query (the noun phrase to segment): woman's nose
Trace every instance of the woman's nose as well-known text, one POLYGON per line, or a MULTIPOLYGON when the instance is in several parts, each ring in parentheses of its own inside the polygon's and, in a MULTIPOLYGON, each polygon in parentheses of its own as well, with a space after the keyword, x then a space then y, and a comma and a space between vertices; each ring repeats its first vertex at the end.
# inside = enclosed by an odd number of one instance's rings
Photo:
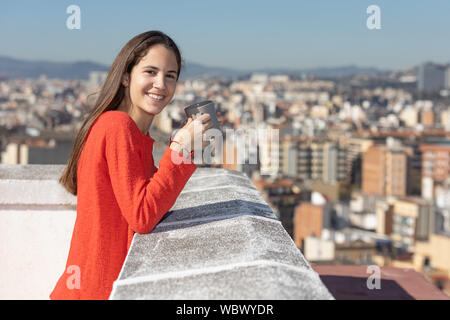
POLYGON ((165 87, 165 79, 163 74, 160 74, 155 77, 154 86, 158 88, 164 89, 165 87))

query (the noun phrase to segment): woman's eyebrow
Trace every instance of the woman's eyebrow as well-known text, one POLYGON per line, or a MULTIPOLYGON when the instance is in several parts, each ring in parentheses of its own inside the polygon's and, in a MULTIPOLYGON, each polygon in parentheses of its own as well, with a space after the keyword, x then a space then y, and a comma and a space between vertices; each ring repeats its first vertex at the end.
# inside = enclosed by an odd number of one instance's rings
MULTIPOLYGON (((149 65, 144 67, 145 68, 149 68, 157 70, 158 70, 160 69, 154 66, 149 65)), ((170 73, 177 73, 177 71, 175 70, 170 70, 166 72, 170 73)))

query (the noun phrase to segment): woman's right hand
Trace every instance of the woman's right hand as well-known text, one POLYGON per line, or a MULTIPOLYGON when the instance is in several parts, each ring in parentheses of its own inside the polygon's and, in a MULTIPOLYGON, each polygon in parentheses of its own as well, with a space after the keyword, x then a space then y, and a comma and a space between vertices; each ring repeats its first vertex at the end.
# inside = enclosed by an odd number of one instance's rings
MULTIPOLYGON (((182 147, 185 150, 189 151, 194 150, 194 145, 195 147, 194 140, 201 141, 202 150, 211 143, 203 139, 204 132, 213 126, 211 118, 209 114, 203 114, 195 119, 189 118, 185 122, 181 129, 178 129, 175 134, 172 138, 173 141, 177 141, 182 147)), ((169 146, 173 149, 177 149, 176 143, 172 142, 173 143, 169 146)))

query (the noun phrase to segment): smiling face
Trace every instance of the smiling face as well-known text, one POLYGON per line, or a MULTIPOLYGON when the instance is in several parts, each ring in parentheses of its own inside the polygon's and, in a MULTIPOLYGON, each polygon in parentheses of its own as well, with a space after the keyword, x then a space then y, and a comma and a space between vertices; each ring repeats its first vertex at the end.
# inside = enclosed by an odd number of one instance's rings
POLYGON ((163 45, 158 44, 149 48, 146 54, 132 69, 130 75, 126 74, 122 82, 126 88, 127 104, 131 105, 134 114, 138 113, 143 116, 147 115, 150 116, 150 124, 153 116, 160 113, 163 109, 172 99, 175 92, 177 80, 177 73, 179 69, 175 54, 172 50, 168 49, 163 45))

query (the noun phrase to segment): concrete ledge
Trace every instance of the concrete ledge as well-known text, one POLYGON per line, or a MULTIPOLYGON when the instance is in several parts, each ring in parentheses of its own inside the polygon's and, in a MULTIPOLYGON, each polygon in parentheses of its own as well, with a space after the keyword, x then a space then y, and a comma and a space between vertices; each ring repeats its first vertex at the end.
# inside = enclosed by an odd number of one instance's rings
POLYGON ((219 299, 228 300, 256 300, 319 299, 332 299, 330 294, 313 272, 303 272, 298 268, 289 268, 288 266, 257 262, 253 265, 231 266, 227 268, 188 274, 173 277, 167 276, 153 279, 117 284, 111 299, 176 299, 187 300, 192 299, 207 300, 219 299))
MULTIPOLYGON (((250 180, 244 173, 216 168, 198 168, 187 184, 172 208, 150 234, 136 234, 120 274, 109 299, 334 299, 315 271, 310 266, 282 226, 279 220, 250 180)), ((0 165, 0 247, 2 254, 0 258, 0 282, 4 284, 0 290, 0 299, 47 299, 65 265, 76 214, 76 197, 69 194, 57 182, 64 168, 62 165, 0 165)))
POLYGON ((168 272, 175 273, 193 269, 197 270, 206 268, 217 267, 230 264, 245 263, 262 260, 266 260, 301 268, 311 271, 310 267, 301 255, 297 255, 298 248, 292 247, 289 237, 285 237, 286 233, 280 222, 262 218, 247 216, 241 216, 235 218, 211 222, 189 227, 160 232, 156 232, 146 235, 136 234, 133 244, 133 248, 128 255, 127 263, 119 277, 118 281, 138 277, 145 277, 168 272))
POLYGON ((36 164, 28 165, 16 165, 0 164, 0 181, 3 180, 58 180, 64 169, 65 165, 34 165, 36 164))
POLYGON ((187 184, 172 208, 150 234, 136 234, 118 280, 114 284, 110 299, 307 299, 334 299, 300 252, 262 196, 245 174, 224 169, 206 168, 198 168, 187 184))
POLYGON ((0 165, 0 206, 11 205, 65 205, 71 208, 76 208, 76 197, 67 192, 58 182, 60 176, 64 168, 64 165, 0 165))

